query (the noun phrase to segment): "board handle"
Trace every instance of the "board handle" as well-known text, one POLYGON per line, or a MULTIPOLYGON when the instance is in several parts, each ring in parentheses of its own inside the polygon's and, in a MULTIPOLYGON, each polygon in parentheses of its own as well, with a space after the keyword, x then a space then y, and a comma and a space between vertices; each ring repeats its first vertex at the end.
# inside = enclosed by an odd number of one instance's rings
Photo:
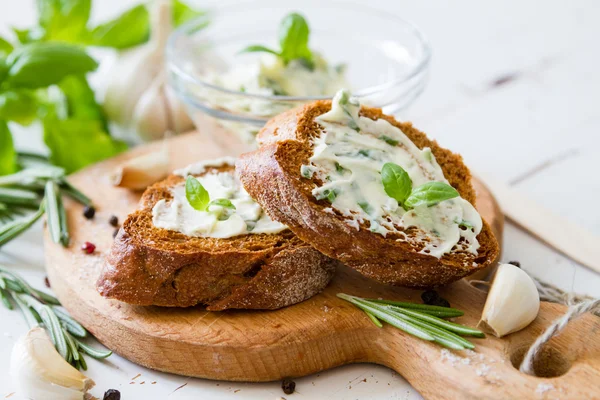
MULTIPOLYGON (((597 339, 600 333, 600 318, 589 313, 574 321, 558 336, 551 339, 542 349, 534 364, 535 376, 528 375, 518 370, 524 355, 534 341, 555 320, 567 312, 567 306, 543 302, 538 317, 528 328, 499 339, 490 335, 483 339, 469 338, 476 346, 474 350, 457 351, 446 349, 434 343, 418 339, 388 325, 381 329, 374 342, 373 362, 392 368, 406 379, 427 399, 557 399, 600 399, 600 343, 597 339)), ((456 321, 473 327, 477 322, 472 319, 461 317, 456 321)))

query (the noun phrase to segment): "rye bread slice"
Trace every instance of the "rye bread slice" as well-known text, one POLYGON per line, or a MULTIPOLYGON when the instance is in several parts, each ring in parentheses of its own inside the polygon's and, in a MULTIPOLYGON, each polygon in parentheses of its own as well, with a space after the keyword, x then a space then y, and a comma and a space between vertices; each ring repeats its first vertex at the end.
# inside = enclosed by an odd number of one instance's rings
MULTIPOLYGON (((227 238, 191 237, 179 232, 154 227, 152 220, 152 208, 161 199, 172 200, 171 187, 184 183, 184 177, 172 175, 165 180, 155 184, 147 189, 142 196, 139 209, 128 216, 119 231, 108 256, 97 284, 97 289, 103 296, 138 305, 150 305, 184 307, 200 304, 206 305, 208 310, 217 311, 228 309, 276 309, 303 301, 322 291, 332 278, 337 261, 330 259, 299 239, 289 229, 276 234, 248 234, 227 238)), ((198 176, 216 171, 233 173, 233 166, 210 167, 198 176)))
MULTIPOLYGON (((317 201, 311 192, 320 183, 314 178, 301 177, 301 166, 308 164, 312 153, 311 140, 322 133, 322 128, 314 119, 331 110, 331 101, 318 101, 284 113, 270 120, 258 135, 259 149, 241 156, 235 166, 246 190, 274 220, 284 223, 300 238, 328 256, 339 260, 366 276, 387 284, 418 288, 432 287, 449 283, 480 270, 495 261, 499 252, 498 244, 488 224, 483 220, 483 229, 477 237, 480 245, 477 255, 459 251, 446 254, 440 258, 418 252, 420 249, 396 234, 383 235, 369 231, 367 223, 359 225, 359 230, 346 224, 344 217, 338 214, 324 211, 332 205, 326 200, 317 201)), ((471 184, 471 176, 461 157, 441 147, 409 123, 402 123, 389 116, 384 115, 380 109, 362 106, 360 115, 374 120, 384 119, 401 130, 418 148, 430 147, 446 178, 465 200, 475 205, 475 192, 471 184)), ((404 232, 412 237, 410 229, 404 232)))

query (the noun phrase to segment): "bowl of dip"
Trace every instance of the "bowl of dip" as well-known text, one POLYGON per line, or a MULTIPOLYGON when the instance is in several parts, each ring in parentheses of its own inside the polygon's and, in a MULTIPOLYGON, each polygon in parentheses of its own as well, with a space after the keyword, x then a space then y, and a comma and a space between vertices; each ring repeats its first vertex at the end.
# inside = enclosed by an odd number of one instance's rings
POLYGON ((418 98, 427 81, 431 50, 426 38, 415 25, 388 12, 346 2, 330 0, 302 0, 295 9, 284 5, 278 0, 223 2, 205 16, 182 25, 171 35, 167 47, 167 68, 170 84, 186 105, 187 110, 199 131, 225 143, 235 140, 243 142, 248 150, 254 148, 254 137, 269 119, 282 112, 311 101, 332 98, 339 89, 346 88, 363 104, 382 108, 385 113, 397 116, 418 98), (277 56, 264 52, 242 52, 247 46, 260 45, 276 50, 280 49, 279 36, 281 21, 293 11, 304 17, 309 27, 309 47, 313 54, 311 65, 307 66, 302 60, 283 61, 277 56))

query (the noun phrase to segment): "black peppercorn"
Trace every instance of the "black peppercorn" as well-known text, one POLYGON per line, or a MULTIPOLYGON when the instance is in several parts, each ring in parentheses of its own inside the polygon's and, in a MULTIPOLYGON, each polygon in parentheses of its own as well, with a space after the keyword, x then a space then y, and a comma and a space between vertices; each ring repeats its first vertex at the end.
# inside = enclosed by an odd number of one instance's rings
POLYGON ((287 378, 282 381, 282 389, 285 394, 293 394, 295 391, 296 383, 292 380, 288 378, 287 378))
POLYGON ((95 209, 93 206, 86 206, 83 211, 83 214, 86 219, 93 219, 95 215, 96 210, 95 209))
POLYGON ((113 227, 117 227, 119 223, 118 222, 118 217, 114 215, 112 215, 109 220, 109 224, 113 226, 113 227))
POLYGON ((428 290, 424 292, 423 292, 421 296, 423 302, 428 305, 444 307, 450 307, 450 306, 449 302, 445 299, 439 296, 438 292, 434 290, 428 290))
POLYGON ((518 267, 519 268, 521 268, 521 265, 519 261, 510 261, 507 263, 518 267))
POLYGON ((428 291, 424 291, 421 295, 421 298, 424 303, 428 305, 433 305, 434 302, 439 298, 439 294, 434 290, 426 290, 428 291))
POLYGON ((121 399, 121 395, 119 391, 114 389, 109 389, 104 393, 103 400, 119 400, 121 399))

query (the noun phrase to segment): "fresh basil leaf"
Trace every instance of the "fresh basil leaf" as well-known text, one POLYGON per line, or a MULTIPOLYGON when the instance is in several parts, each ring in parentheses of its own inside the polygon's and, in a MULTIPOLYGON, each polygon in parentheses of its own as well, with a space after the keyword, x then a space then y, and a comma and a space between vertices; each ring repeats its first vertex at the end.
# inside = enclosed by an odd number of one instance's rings
POLYGON ((204 11, 196 10, 190 7, 190 6, 179 0, 173 0, 172 5, 173 21, 173 25, 176 27, 192 19, 205 15, 207 13, 204 11))
POLYGON ((33 92, 29 90, 22 89, 20 90, 9 90, 0 92, 0 120, 9 120, 25 126, 31 124, 37 116, 38 104, 37 98, 33 92))
POLYGON ((77 46, 61 43, 37 42, 25 45, 12 52, 7 60, 9 67, 6 83, 13 87, 34 88, 44 87, 58 83, 67 76, 75 74, 83 74, 95 70, 99 64, 83 50, 77 46))
POLYGON ((6 59, 2 57, 0 57, 0 86, 8 74, 9 68, 9 66, 6 59))
POLYGON ((0 38, 0 56, 5 56, 9 54, 13 51, 13 45, 9 42, 1 37, 0 38))
POLYGON ((261 45, 251 45, 241 50, 239 53, 258 52, 265 52, 273 54, 279 57, 279 53, 277 51, 273 50, 261 45))
POLYGON ((6 122, 1 120, 0 121, 0 175, 6 175, 14 173, 17 171, 17 155, 14 146, 11 133, 6 122))
POLYGON ((62 80, 58 86, 65 96, 68 117, 73 119, 88 120, 96 120, 101 122, 104 130, 108 133, 108 128, 107 121, 101 106, 96 102, 95 95, 84 75, 72 75, 62 80))
POLYGON ((412 193, 405 202, 406 206, 413 208, 419 206, 425 205, 426 206, 431 206, 439 203, 443 201, 458 197, 459 193, 451 186, 445 183, 439 182, 429 182, 413 189, 412 193))
POLYGON ((127 145, 123 142, 111 138, 104 130, 101 122, 93 120, 82 120, 70 119, 62 120, 52 117, 48 117, 43 120, 44 132, 44 140, 50 151, 50 160, 53 164, 64 168, 68 174, 91 164, 113 156, 127 149, 127 145))
POLYGON ((191 175, 187 177, 185 186, 186 192, 186 197, 191 206, 195 209, 199 211, 206 211, 210 201, 209 193, 198 180, 191 175))
POLYGON ((225 208, 236 209, 235 205, 228 199, 222 198, 211 201, 208 205, 207 208, 213 205, 215 205, 220 206, 225 208))
POLYGON ((382 167, 381 174, 382 182, 387 195, 399 202, 403 206, 411 194, 412 188, 412 181, 407 172, 399 165, 392 163, 387 163, 382 167))
POLYGON ((87 24, 90 16, 91 6, 91 0, 37 0, 37 4, 39 23, 44 32, 43 36, 43 40, 48 41, 57 41, 75 43, 80 43, 82 38, 87 32, 87 24))
POLYGON ((124 49, 136 46, 146 42, 150 35, 150 18, 147 8, 143 5, 138 5, 126 11, 115 19, 97 26, 90 32, 90 38, 88 44, 103 47, 110 47, 118 49, 124 49))
POLYGON ((312 69, 314 66, 312 53, 308 46, 310 30, 308 24, 303 16, 297 13, 291 13, 282 20, 279 31, 279 36, 281 52, 280 55, 285 63, 297 59, 304 59, 312 69))

